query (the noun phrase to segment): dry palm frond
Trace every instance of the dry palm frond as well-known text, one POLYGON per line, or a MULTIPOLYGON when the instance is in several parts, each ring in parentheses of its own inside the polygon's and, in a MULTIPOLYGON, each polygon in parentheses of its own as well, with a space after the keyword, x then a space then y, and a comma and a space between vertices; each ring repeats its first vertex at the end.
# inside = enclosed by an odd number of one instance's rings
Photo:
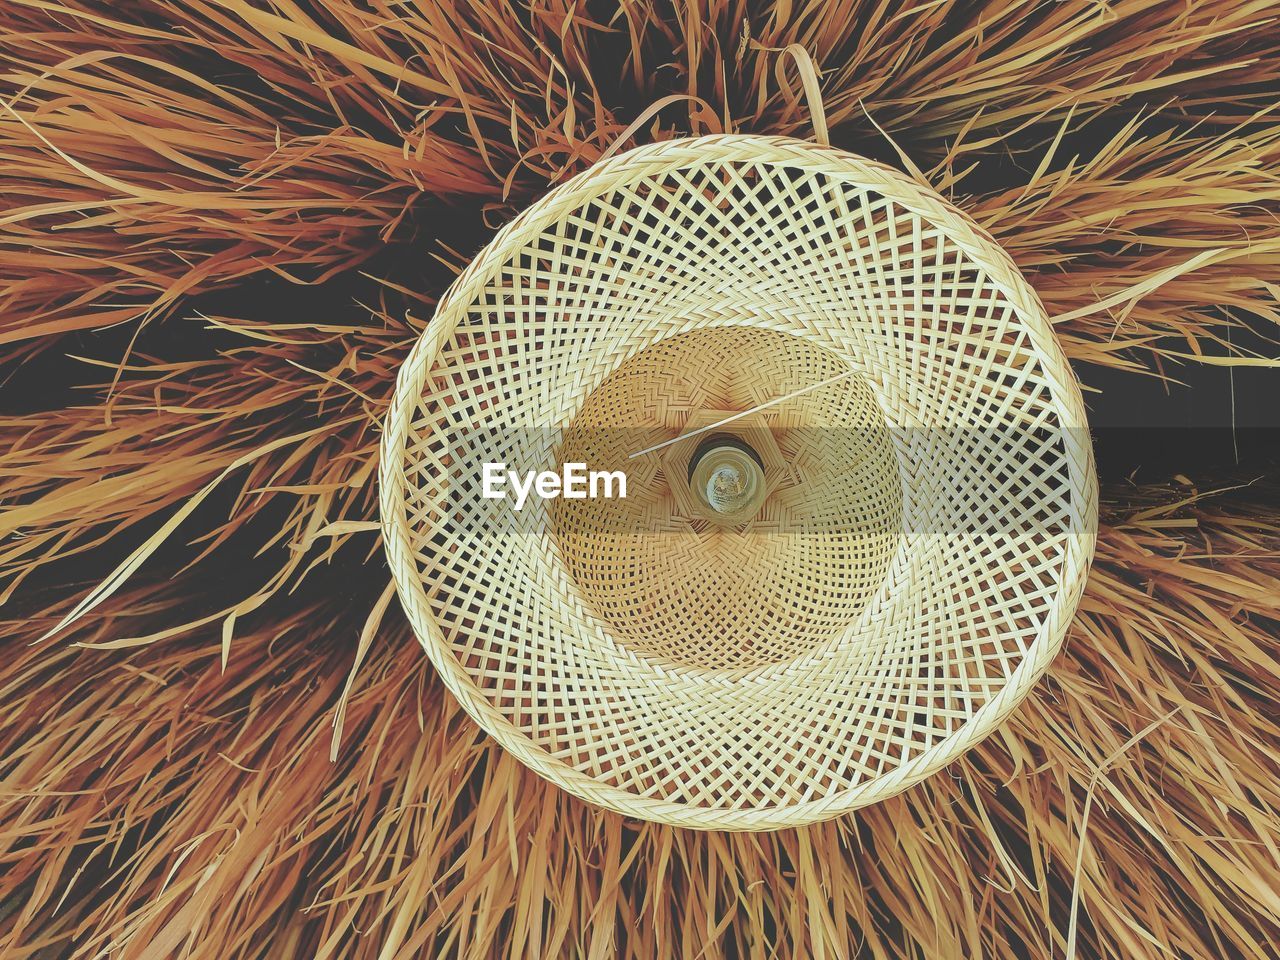
MULTIPOLYGON (((552 5, 534 12, 504 2, 481 6, 328 3, 316 9, 214 0, 129 4, 15 0, 0 21, 5 98, 0 122, 5 270, 0 276, 0 337, 44 343, 69 330, 102 327, 171 310, 182 296, 264 271, 311 281, 361 262, 382 242, 410 241, 437 233, 446 206, 521 199, 597 157, 639 108, 671 91, 689 95, 687 130, 733 129, 804 133, 808 109, 775 79, 776 48, 798 41, 813 51, 824 71, 824 98, 837 142, 884 154, 883 127, 925 163, 968 165, 1020 153, 1033 170, 1063 124, 1131 122, 1145 110, 1155 114, 1143 139, 1126 126, 1100 157, 1083 156, 1034 178, 1014 163, 996 197, 970 205, 976 217, 1014 229, 1030 216, 1055 217, 1022 241, 1029 246, 1055 226, 1081 243, 1131 245, 1145 240, 1153 206, 1141 183, 1157 166, 1171 196, 1185 180, 1191 189, 1169 231, 1185 262, 1206 251, 1274 236, 1275 188, 1266 168, 1278 123, 1262 111, 1280 80, 1280 34, 1268 3, 1059 3, 935 4, 910 12, 888 3, 805 3, 757 12, 729 3, 674 19, 645 4, 627 4, 606 24, 552 5), (1180 162, 1203 148, 1205 163, 1183 171, 1180 162), (1187 133, 1199 123, 1232 133, 1187 133)), ((1186 306, 1186 316, 1158 321, 1135 311, 1128 316, 1127 344, 1173 328, 1194 338, 1212 324, 1186 306)), ((1097 286, 1087 271, 1051 303, 1081 309, 1080 294, 1097 286)), ((1230 303, 1274 311, 1275 292, 1254 286, 1230 303)), ((1026 260, 1063 270, 1067 252, 1050 246, 1026 260)), ((1265 250, 1255 264, 1246 276, 1269 276, 1275 252, 1265 250)), ((1105 363, 1117 353, 1081 347, 1083 357, 1105 363)))
POLYGON ((1036 277, 1035 286, 1061 331, 1063 345, 1075 359, 1104 364, 1125 365, 1122 349, 1133 346, 1163 354, 1220 352, 1226 327, 1238 316, 1252 316, 1272 332, 1280 322, 1280 304, 1274 279, 1280 271, 1280 237, 1276 230, 1280 208, 1280 182, 1274 174, 1280 161, 1280 124, 1246 124, 1211 133, 1162 130, 1150 119, 1135 118, 1090 153, 1062 157, 1058 140, 1045 148, 1041 165, 1024 185, 980 198, 972 207, 1024 270, 1036 277))
POLYGON ((481 739, 436 682, 390 600, 375 529, 377 429, 401 361, 454 272, 505 217, 601 155, 651 102, 674 97, 639 138, 734 130, 808 136, 809 108, 777 72, 777 49, 798 42, 814 54, 834 143, 921 172, 1009 248, 1055 316, 1068 355, 1084 364, 1154 370, 1188 355, 1223 353, 1231 324, 1272 338, 1280 310, 1279 29, 1273 2, 1150 0, 1023 2, 628 3, 595 17, 574 4, 223 0, 11 0, 0 8, 0 500, 0 592, 8 619, 0 684, 0 954, 242 956, 408 956, 431 950, 557 955, 624 944, 632 955, 946 956, 1039 954, 1264 956, 1280 936, 1275 608, 1280 602, 1280 506, 1264 485, 1167 509, 1187 493, 1117 488, 1075 637, 1038 695, 998 734, 949 771, 900 798, 831 825, 761 837, 692 835, 603 816, 553 792, 481 739), (75 625, 31 646, 88 595, 95 603, 75 625))
MULTIPOLYGON (((52 561, 84 551, 145 520, 155 529, 241 459, 245 467, 221 481, 250 491, 215 544, 270 502, 290 497, 289 520, 254 544, 291 542, 291 570, 316 531, 346 519, 368 520, 376 422, 417 324, 452 274, 427 256, 441 217, 463 238, 483 239, 489 204, 528 195, 595 157, 622 128, 615 116, 671 89, 697 92, 696 127, 797 131, 808 109, 773 81, 774 54, 738 43, 732 72, 718 50, 749 35, 761 44, 809 43, 826 68, 824 96, 837 140, 887 151, 872 116, 894 130, 909 123, 918 155, 939 154, 932 177, 1012 250, 1051 308, 1071 356, 1096 363, 1135 367, 1143 357, 1214 352, 1241 315, 1268 326, 1276 317, 1280 190, 1273 175, 1280 125, 1258 110, 1225 126, 1198 118, 1198 104, 1214 89, 1224 104, 1250 106, 1280 73, 1280 43, 1263 7, 1236 4, 1214 15, 1186 12, 1180 4, 996 5, 976 18, 942 4, 913 19, 874 5, 780 8, 764 19, 729 6, 670 23, 645 5, 627 6, 612 24, 500 4, 459 10, 429 5, 368 10, 339 2, 315 9, 192 1, 136 5, 15 3, 4 10, 0 38, 14 92, 0 118, 6 255, 0 268, 0 326, 15 364, 30 351, 64 342, 67 331, 133 321, 126 336, 89 349, 118 366, 113 390, 84 405, 2 422, 9 501, 23 504, 4 523, 24 536, 0 549, 0 591, 52 561), (233 320, 213 321, 230 338, 198 337, 189 318, 203 307, 200 291, 243 281, 233 320), (275 294, 263 304, 264 276, 283 275, 374 304, 372 311, 275 294), (1075 116, 1100 124, 1114 111, 1121 128, 1089 153, 1068 146, 1075 116), (417 256, 365 265, 391 285, 350 283, 351 267, 403 242, 418 244, 417 256), (1046 68, 1055 78, 1026 117, 991 119, 993 104, 1022 111, 1046 68), (924 135, 948 109, 969 119, 953 137, 924 135), (878 44, 830 35, 837 23, 860 23, 878 44), (195 347, 169 359, 175 326, 195 347), (1113 92, 1085 98, 1088 81, 1102 76, 1113 92), (941 82, 951 63, 970 76, 962 85, 941 82), (855 75, 863 110, 843 104, 855 75), (189 311, 143 328, 137 325, 182 305, 189 311), (1014 96, 1004 88, 1013 69, 1026 70, 1014 96), (1017 150, 1032 172, 996 160, 1017 150), (964 105, 975 90, 987 97, 981 110, 964 105), (324 304, 317 315, 300 315, 297 304, 324 304)), ((258 602, 260 585, 228 599, 227 610, 258 602)), ((93 371, 57 369, 71 383, 93 382, 93 371)))
POLYGON ((832 824, 762 836, 702 834, 631 822, 588 808, 542 783, 481 738, 432 677, 398 617, 381 624, 346 711, 346 745, 331 764, 327 748, 342 680, 370 598, 307 599, 241 637, 223 673, 215 635, 121 649, 113 644, 195 585, 185 582, 135 592, 81 635, 89 647, 22 648, 3 666, 6 809, 2 853, 10 892, 6 956, 23 956, 43 942, 124 956, 162 947, 223 956, 418 956, 463 946, 477 955, 561 955, 619 943, 628 955, 851 955, 861 946, 868 956, 1061 955, 1073 930, 1081 956, 1267 956, 1280 930, 1275 891, 1280 815, 1274 612, 1280 595, 1280 523, 1272 491, 1256 487, 1205 500, 1174 489, 1136 489, 1115 503, 1076 631, 1047 681, 1002 730, 944 773, 901 797, 832 824))

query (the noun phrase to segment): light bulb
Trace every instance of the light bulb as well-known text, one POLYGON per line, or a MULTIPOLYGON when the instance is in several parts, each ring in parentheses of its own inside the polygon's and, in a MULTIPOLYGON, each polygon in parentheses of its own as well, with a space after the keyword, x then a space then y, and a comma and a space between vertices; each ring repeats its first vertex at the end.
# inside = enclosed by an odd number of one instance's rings
POLYGON ((689 482, 696 501, 705 508, 702 512, 712 519, 741 522, 760 507, 764 499, 765 485, 761 460, 753 449, 736 436, 721 434, 712 437, 700 444, 689 463, 689 482))

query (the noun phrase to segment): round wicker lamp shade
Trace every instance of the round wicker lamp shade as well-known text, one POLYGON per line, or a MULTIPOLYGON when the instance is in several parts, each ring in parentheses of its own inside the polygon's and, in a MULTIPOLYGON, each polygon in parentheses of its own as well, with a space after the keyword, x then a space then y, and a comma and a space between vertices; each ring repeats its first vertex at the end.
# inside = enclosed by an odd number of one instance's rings
POLYGON ((988 734, 1027 693, 1059 648, 1084 586, 1096 522, 1096 486, 1081 394, 1039 301, 996 242, 945 201, 888 168, 831 148, 790 139, 726 135, 656 143, 605 160, 548 194, 502 230, 453 285, 402 370, 385 429, 380 477, 385 546, 407 616, 447 686, 474 719, 524 764, 579 797, 631 816, 695 828, 770 829, 822 820, 897 793, 935 771, 988 734), (492 499, 484 493, 483 464, 550 472, 572 463, 626 475, 626 497, 492 499))

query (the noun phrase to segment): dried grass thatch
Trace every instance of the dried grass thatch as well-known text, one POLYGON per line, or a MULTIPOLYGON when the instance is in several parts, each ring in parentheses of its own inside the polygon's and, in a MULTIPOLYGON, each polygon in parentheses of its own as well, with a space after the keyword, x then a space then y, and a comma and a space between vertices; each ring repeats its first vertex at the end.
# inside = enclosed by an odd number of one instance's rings
POLYGON ((481 738, 434 679, 393 603, 374 525, 377 430, 398 365, 451 275, 496 223, 601 154, 649 102, 675 97, 642 137, 726 129, 804 135, 809 115, 773 50, 798 41, 815 55, 834 142, 895 163, 949 193, 1008 248, 1041 294, 1086 382, 1094 365, 1162 373, 1203 353, 1220 359, 1233 327, 1270 337, 1280 316, 1279 31, 1271 2, 870 3, 628 4, 595 19, 576 4, 198 0, 10 0, 0 10, 0 321, 6 413, 0 416, 0 570, 6 655, 0 666, 0 953, 9 956, 245 956, 585 955, 1010 956, 1272 956, 1280 934, 1280 722, 1277 715, 1280 495, 1266 481, 1216 496, 1112 484, 1096 568, 1068 652, 1010 725, 948 771, 902 797, 828 826, 761 836, 694 835, 604 816, 545 787, 481 738))
MULTIPOLYGON (((902 796, 830 825, 766 835, 707 835, 630 822, 589 808, 536 779, 482 738, 436 681, 399 619, 385 618, 347 704, 344 745, 329 762, 333 717, 363 612, 339 586, 340 574, 260 627, 240 631, 224 672, 212 638, 122 648, 121 641, 200 588, 193 578, 123 596, 71 645, 14 646, 2 672, 5 773, 6 956, 36 955, 41 944, 75 945, 87 955, 165 955, 185 947, 198 956, 419 956, 460 948, 474 955, 557 956, 614 949, 633 956, 851 956, 1058 956, 1074 936, 1081 956, 1267 956, 1280 933, 1276 887, 1280 808, 1274 615, 1280 591, 1280 524, 1273 515, 1276 492, 1256 488, 1200 501, 1177 489, 1132 490, 1111 512, 1086 601, 1065 655, 1010 724, 947 771, 902 796)), ((41 625, 9 625, 24 640, 41 625)))

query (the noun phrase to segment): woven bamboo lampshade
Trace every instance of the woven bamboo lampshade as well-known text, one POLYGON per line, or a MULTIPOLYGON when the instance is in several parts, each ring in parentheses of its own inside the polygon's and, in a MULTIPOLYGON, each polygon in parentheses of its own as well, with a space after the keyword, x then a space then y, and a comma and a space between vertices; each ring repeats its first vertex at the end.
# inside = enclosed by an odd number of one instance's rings
POLYGON ((403 605, 432 662, 469 714, 519 760, 579 797, 629 815, 696 828, 767 829, 825 819, 899 792, 955 758, 1007 717, 1057 652, 1082 591, 1093 547, 1097 494, 1081 396, 1039 301, 996 243, 946 201, 890 169, 829 147, 790 139, 724 135, 651 144, 605 160, 553 191, 504 228, 456 281, 404 366, 386 423, 380 481, 386 547, 403 605), (626 497, 495 499, 483 495, 483 464, 557 473, 570 462, 626 475, 626 497))

